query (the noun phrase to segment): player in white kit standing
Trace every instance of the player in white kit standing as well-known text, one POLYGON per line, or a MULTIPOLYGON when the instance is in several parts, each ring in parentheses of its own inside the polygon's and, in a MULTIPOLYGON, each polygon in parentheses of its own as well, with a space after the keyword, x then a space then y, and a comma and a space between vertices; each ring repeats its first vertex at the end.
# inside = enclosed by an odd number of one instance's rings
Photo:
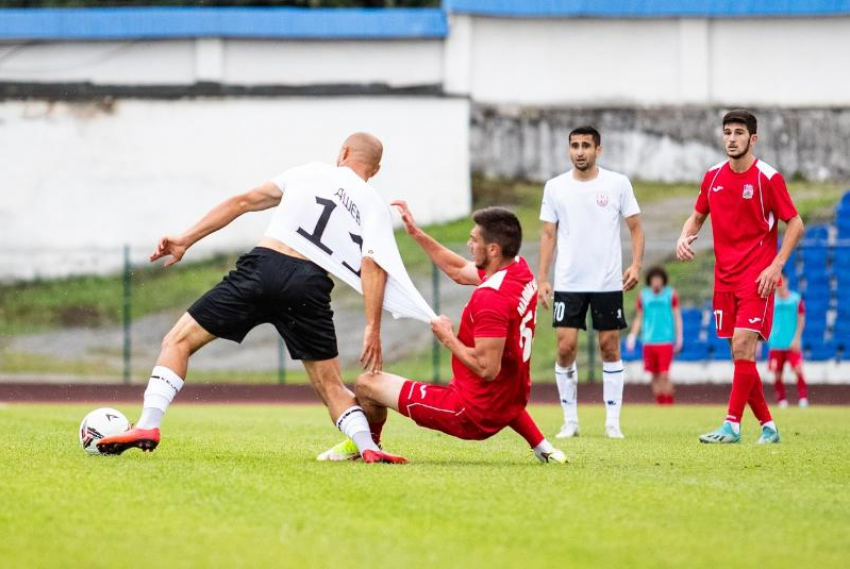
POLYGON ((586 329, 586 314, 590 307, 593 327, 597 331, 603 364, 603 397, 606 408, 606 435, 611 438, 624 438, 619 425, 623 394, 624 370, 620 352, 620 330, 626 328, 623 306, 623 291, 633 288, 639 281, 645 241, 640 219, 640 210, 627 176, 598 167, 596 163, 602 150, 600 133, 590 125, 574 129, 569 136, 569 153, 574 168, 546 183, 540 216, 544 224, 540 248, 539 292, 541 301, 546 308, 552 301, 553 321, 557 336, 556 380, 564 415, 564 423, 556 438, 574 437, 579 433, 577 406, 577 373, 576 358, 579 329, 586 329), (632 241, 632 264, 623 273, 620 233, 620 218, 626 218, 632 241), (557 245, 554 286, 549 280, 550 266, 557 245))
POLYGON ((255 249, 239 258, 235 269, 189 308, 165 337, 145 394, 142 416, 133 430, 100 440, 97 447, 103 454, 119 454, 128 448, 155 449, 160 440, 160 423, 170 403, 183 386, 190 356, 206 344, 219 337, 241 342, 250 330, 261 323, 272 323, 284 340, 293 359, 301 359, 313 385, 338 428, 355 441, 365 462, 407 462, 402 458, 384 453, 372 440, 365 415, 349 389, 342 383, 330 297, 333 286, 328 269, 353 285, 362 280, 366 319, 361 362, 366 370, 378 372, 382 369, 380 324, 388 273, 372 258, 389 242, 394 243, 388 208, 367 181, 378 172, 383 149, 379 139, 364 133, 353 134, 344 142, 336 165, 313 163, 291 169, 252 190, 223 202, 182 235, 162 238, 150 261, 170 256, 165 267, 180 261, 189 247, 206 236, 226 226, 242 214, 277 207, 269 227, 255 249))

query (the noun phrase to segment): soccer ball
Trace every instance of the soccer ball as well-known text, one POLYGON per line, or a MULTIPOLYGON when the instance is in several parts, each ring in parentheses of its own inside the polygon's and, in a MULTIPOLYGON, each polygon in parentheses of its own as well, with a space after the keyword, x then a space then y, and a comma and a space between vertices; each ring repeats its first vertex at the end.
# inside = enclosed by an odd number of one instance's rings
POLYGON ((96 446, 98 441, 105 437, 116 435, 130 429, 130 424, 127 418, 118 410, 111 408, 100 408, 91 412, 82 420, 79 430, 79 437, 81 446, 88 454, 97 455, 100 453, 96 446))

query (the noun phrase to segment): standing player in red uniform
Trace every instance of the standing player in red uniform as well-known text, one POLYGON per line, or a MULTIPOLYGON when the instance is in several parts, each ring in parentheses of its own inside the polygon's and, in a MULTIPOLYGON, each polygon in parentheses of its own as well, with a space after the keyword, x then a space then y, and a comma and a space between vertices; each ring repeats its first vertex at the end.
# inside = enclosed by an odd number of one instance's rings
POLYGON ((723 117, 723 141, 729 160, 713 166, 705 175, 693 213, 685 223, 677 245, 677 257, 682 261, 691 261, 695 255, 692 244, 707 217, 711 214, 716 262, 713 306, 718 338, 729 338, 734 362, 734 375, 726 420, 717 430, 701 436, 700 441, 706 443, 740 443, 740 424, 744 409, 748 403, 761 425, 761 435, 757 443, 779 443, 780 435, 771 417, 755 362, 756 343, 759 337, 767 340, 770 335, 773 315, 774 291, 781 281, 782 270, 803 232, 803 223, 790 197, 782 176, 772 167, 753 156, 753 147, 758 139, 756 117, 744 110, 733 110, 723 117), (781 248, 777 253, 778 223, 780 219, 787 224, 781 248))
MULTIPOLYGON (((525 438, 539 462, 567 463, 566 456, 546 440, 526 410, 530 392, 530 360, 536 319, 537 283, 525 260, 517 256, 523 235, 516 215, 502 208, 487 208, 473 213, 475 224, 467 243, 474 261, 469 261, 440 244, 417 226, 404 201, 393 203, 399 208, 406 229, 440 269, 456 282, 477 287, 464 309, 458 334, 454 334, 451 322, 445 315, 431 322, 433 333, 452 353, 453 378, 448 386, 424 383, 387 373, 366 373, 359 376, 355 389, 358 401, 366 413, 374 440, 378 443, 390 407, 421 425, 466 440, 484 440, 508 426, 525 438)), ((347 440, 318 456, 319 460, 345 460, 358 458, 357 449, 347 440)))

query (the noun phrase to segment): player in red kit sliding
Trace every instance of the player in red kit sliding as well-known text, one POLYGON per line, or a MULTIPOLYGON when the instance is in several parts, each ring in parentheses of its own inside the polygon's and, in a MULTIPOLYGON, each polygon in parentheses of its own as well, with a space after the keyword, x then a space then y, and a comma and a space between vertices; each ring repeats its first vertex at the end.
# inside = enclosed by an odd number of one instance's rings
POLYGON ((737 443, 741 440, 740 423, 747 403, 761 424, 761 435, 757 443, 779 443, 780 435, 771 417, 755 362, 756 345, 759 338, 767 340, 771 332, 775 288, 780 284, 783 268, 803 232, 803 223, 789 195, 784 179, 774 168, 754 157, 753 148, 757 141, 757 120, 750 112, 735 109, 723 117, 723 142, 729 159, 711 168, 705 175, 693 213, 685 223, 677 245, 677 257, 682 261, 691 261, 695 255, 692 244, 707 217, 711 215, 716 262, 713 307, 718 338, 729 338, 734 365, 734 375, 726 420, 717 430, 699 437, 702 443, 737 443), (786 222, 786 229, 781 248, 777 252, 778 220, 786 222))
MULTIPOLYGON (((517 216, 502 208, 487 208, 473 213, 474 225, 467 243, 473 260, 467 260, 437 242, 418 227, 404 202, 395 202, 401 213, 405 228, 438 267, 457 283, 476 286, 463 312, 458 333, 454 333, 451 321, 445 315, 432 321, 433 334, 452 352, 453 378, 448 386, 424 383, 384 372, 361 374, 355 388, 356 397, 366 413, 376 443, 379 439, 390 407, 422 426, 466 440, 484 440, 509 426, 526 440, 540 462, 567 463, 566 456, 546 440, 526 410, 530 392, 530 362, 536 318, 537 284, 525 260, 517 256, 521 244, 522 232, 517 216)), ((345 460, 358 458, 356 448, 347 440, 318 456, 319 460, 345 460)))

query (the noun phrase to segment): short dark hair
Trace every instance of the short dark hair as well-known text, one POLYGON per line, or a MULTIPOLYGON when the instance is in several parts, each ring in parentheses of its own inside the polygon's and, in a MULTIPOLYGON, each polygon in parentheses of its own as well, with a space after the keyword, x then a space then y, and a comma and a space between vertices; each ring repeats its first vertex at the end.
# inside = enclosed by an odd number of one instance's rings
POLYGON ((482 238, 486 244, 495 243, 501 246, 503 258, 511 258, 517 255, 522 243, 522 230, 519 220, 513 212, 501 207, 488 207, 474 212, 472 216, 475 223, 481 228, 482 238))
POLYGON ((667 286, 668 282, 668 274, 663 267, 659 266, 654 266, 649 268, 646 275, 646 286, 650 286, 651 282, 654 277, 660 277, 663 281, 664 286, 667 286))
POLYGON ((570 132, 568 138, 569 142, 574 135, 588 135, 592 136, 595 146, 599 146, 601 143, 601 136, 599 132, 595 127, 588 125, 584 125, 578 127, 574 129, 570 132))
POLYGON ((724 127, 729 123, 739 123, 745 125, 750 135, 757 134, 757 118, 751 113, 743 109, 736 109, 725 114, 723 118, 722 125, 724 127))

